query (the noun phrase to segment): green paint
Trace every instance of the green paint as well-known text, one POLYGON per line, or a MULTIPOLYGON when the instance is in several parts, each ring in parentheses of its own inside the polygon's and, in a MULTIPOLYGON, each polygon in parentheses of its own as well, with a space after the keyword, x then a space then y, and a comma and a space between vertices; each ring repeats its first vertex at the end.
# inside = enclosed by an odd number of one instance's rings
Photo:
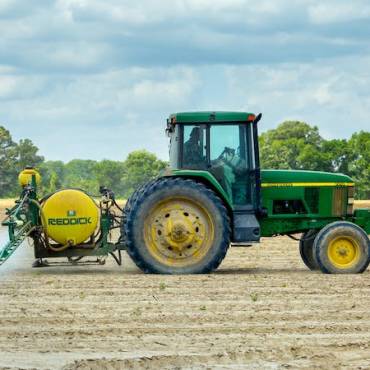
POLYGON ((354 213, 353 222, 354 222, 358 225, 363 228, 368 235, 370 235, 370 209, 356 209, 354 213))
POLYGON ((232 202, 230 198, 220 184, 216 179, 210 172, 201 170, 190 170, 168 169, 161 175, 169 177, 169 176, 174 177, 184 177, 189 178, 196 179, 204 183, 216 192, 225 202, 228 208, 231 209, 233 208, 232 202))
POLYGON ((71 225, 69 226, 78 225, 82 225, 91 224, 92 222, 91 217, 87 218, 85 217, 81 217, 83 218, 52 218, 48 219, 48 225, 58 226, 62 226, 71 225))
POLYGON ((260 220, 261 230, 261 236, 265 237, 269 237, 277 235, 291 234, 304 232, 311 229, 315 229, 319 230, 328 224, 335 221, 340 220, 339 218, 310 218, 310 215, 306 215, 306 217, 284 217, 272 218, 268 217, 260 220))
MULTIPOLYGON (((267 211, 267 217, 259 217, 262 236, 301 232, 311 229, 320 229, 327 224, 343 218, 361 225, 367 229, 367 220, 363 215, 352 218, 352 215, 347 215, 348 189, 354 185, 353 180, 348 175, 316 171, 294 170, 272 170, 266 169, 261 171, 261 189, 262 207, 267 211)), ((170 116, 169 121, 179 125, 178 136, 170 142, 178 149, 173 152, 180 156, 171 161, 172 168, 166 170, 161 176, 178 176, 195 179, 201 181, 215 191, 220 197, 228 208, 232 218, 232 213, 237 207, 233 202, 233 197, 237 199, 237 192, 246 193, 245 184, 233 183, 233 189, 228 191, 222 181, 214 176, 211 172, 213 163, 205 156, 204 169, 194 168, 181 168, 182 164, 181 157, 183 143, 181 140, 182 124, 195 124, 204 123, 208 129, 212 131, 212 126, 219 123, 229 123, 236 126, 243 122, 247 122, 251 113, 245 112, 209 112, 191 112, 177 113, 170 116)), ((207 138, 204 144, 208 154, 212 151, 215 143, 207 138)), ((253 192, 249 202, 256 204, 255 196, 253 192)), ((252 155, 250 150, 247 155, 252 155)))
POLYGON ((261 170, 261 177, 262 183, 276 183, 313 182, 350 182, 354 182, 349 176, 342 174, 323 172, 315 171, 293 170, 261 170))
MULTIPOLYGON (((267 213, 267 217, 259 217, 262 236, 303 232, 310 229, 320 229, 329 223, 339 220, 346 220, 354 222, 369 231, 369 220, 368 211, 358 211, 354 217, 349 211, 348 199, 353 197, 352 188, 354 184, 353 179, 344 174, 315 171, 295 170, 274 170, 266 169, 261 171, 261 189, 262 207, 267 213)), ((195 179, 204 183, 218 194, 230 211, 230 217, 233 217, 233 211, 241 208, 233 203, 233 198, 238 200, 238 192, 242 194, 247 193, 246 182, 250 184, 253 189, 253 180, 241 181, 240 174, 237 182, 229 181, 232 185, 232 189, 228 188, 221 179, 225 178, 227 166, 225 161, 224 177, 212 175, 214 157, 210 159, 216 144, 212 140, 212 125, 228 123, 232 126, 237 126, 252 119, 251 113, 245 112, 183 112, 172 114, 169 118, 168 122, 177 125, 177 131, 172 131, 171 149, 174 154, 171 161, 172 168, 166 170, 161 176, 178 176, 195 179), (189 167, 189 161, 184 165, 183 156, 185 144, 189 145, 190 139, 183 134, 184 129, 182 125, 190 124, 205 124, 202 130, 208 130, 206 135, 202 137, 202 145, 208 155, 203 155, 201 165, 194 165, 195 168, 189 167)), ((251 192, 251 197, 245 201, 245 205, 257 205, 256 192, 251 192)), ((252 144, 248 144, 247 158, 253 154, 257 157, 258 153, 251 152, 252 144)), ((198 145, 196 139, 192 145, 198 145)), ((227 146, 227 139, 223 145, 227 146)), ((250 163, 248 168, 253 168, 250 163)), ((246 176, 250 176, 246 170, 246 176)))
POLYGON ((224 111, 226 112, 219 111, 215 112, 209 111, 205 111, 203 112, 183 112, 175 113, 170 115, 169 120, 174 119, 176 120, 176 123, 206 123, 229 122, 246 122, 249 116, 254 114, 253 113, 243 112, 234 112, 224 111))

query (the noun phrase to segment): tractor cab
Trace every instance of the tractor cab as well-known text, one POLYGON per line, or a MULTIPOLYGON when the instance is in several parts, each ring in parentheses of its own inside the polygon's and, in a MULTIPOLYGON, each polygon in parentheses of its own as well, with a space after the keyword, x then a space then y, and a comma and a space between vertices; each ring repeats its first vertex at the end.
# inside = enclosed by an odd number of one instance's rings
POLYGON ((187 170, 194 171, 194 176, 201 171, 210 173, 222 188, 233 211, 233 219, 240 223, 240 227, 234 226, 234 240, 241 241, 257 241, 259 237, 259 226, 255 216, 259 212, 260 204, 260 180, 257 123, 261 117, 250 113, 242 112, 202 112, 190 113, 176 113, 169 117, 167 124, 167 132, 170 139, 170 166, 172 170, 187 170), (247 223, 251 227, 246 227, 247 223))

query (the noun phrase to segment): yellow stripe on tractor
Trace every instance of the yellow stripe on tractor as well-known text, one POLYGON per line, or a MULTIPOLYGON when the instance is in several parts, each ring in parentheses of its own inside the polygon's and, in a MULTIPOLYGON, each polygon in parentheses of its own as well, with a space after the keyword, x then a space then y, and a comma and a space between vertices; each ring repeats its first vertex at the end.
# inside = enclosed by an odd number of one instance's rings
POLYGON ((334 182, 307 182, 309 183, 301 182, 296 182, 292 183, 262 183, 261 186, 265 188, 268 187, 324 187, 322 186, 329 187, 341 187, 345 186, 347 187, 351 187, 355 185, 353 182, 338 182, 340 183, 334 182))

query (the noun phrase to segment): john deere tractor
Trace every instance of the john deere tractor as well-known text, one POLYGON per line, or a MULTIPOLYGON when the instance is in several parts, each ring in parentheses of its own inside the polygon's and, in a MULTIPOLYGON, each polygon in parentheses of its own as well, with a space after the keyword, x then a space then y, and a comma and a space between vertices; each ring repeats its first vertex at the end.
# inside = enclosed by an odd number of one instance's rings
MULTIPOLYGON (((354 181, 346 175, 322 172, 286 170, 260 170, 257 125, 262 116, 244 112, 190 112, 172 114, 167 121, 166 131, 170 141, 170 165, 161 175, 138 188, 128 200, 120 216, 113 213, 114 195, 109 190, 102 188, 102 200, 99 206, 82 190, 61 190, 38 201, 36 193, 37 176, 32 171, 23 181, 23 195, 14 210, 9 210, 9 218, 6 222, 10 230, 11 240, 20 240, 25 236, 31 236, 35 244, 35 255, 37 259, 67 256, 74 264, 86 255, 104 256, 110 253, 120 262, 120 250, 125 249, 139 268, 148 273, 179 274, 207 273, 216 269, 224 258, 230 245, 249 246, 259 242, 261 237, 287 235, 293 238, 300 233, 299 248, 302 259, 309 269, 330 273, 362 273, 370 262, 370 209, 353 210, 354 196, 354 181), (109 239, 109 230, 120 226, 122 236, 113 244, 109 239)), ((14 250, 8 248, 7 256, 14 250)))

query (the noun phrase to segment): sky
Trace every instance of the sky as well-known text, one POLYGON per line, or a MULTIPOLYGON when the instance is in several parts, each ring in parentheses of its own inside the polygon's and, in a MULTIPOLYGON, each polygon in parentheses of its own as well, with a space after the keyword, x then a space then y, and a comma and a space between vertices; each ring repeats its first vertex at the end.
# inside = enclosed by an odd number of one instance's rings
POLYGON ((146 149, 166 160, 168 156, 168 143, 164 133, 166 119, 172 112, 203 110, 231 110, 263 113, 260 131, 274 128, 284 120, 302 120, 318 127, 324 138, 349 138, 353 132, 370 129, 370 2, 366 0, 256 0, 100 0, 0 0, 0 123, 10 131, 14 139, 29 138, 39 147, 46 159, 68 161, 74 158, 123 160, 133 150, 146 149))

